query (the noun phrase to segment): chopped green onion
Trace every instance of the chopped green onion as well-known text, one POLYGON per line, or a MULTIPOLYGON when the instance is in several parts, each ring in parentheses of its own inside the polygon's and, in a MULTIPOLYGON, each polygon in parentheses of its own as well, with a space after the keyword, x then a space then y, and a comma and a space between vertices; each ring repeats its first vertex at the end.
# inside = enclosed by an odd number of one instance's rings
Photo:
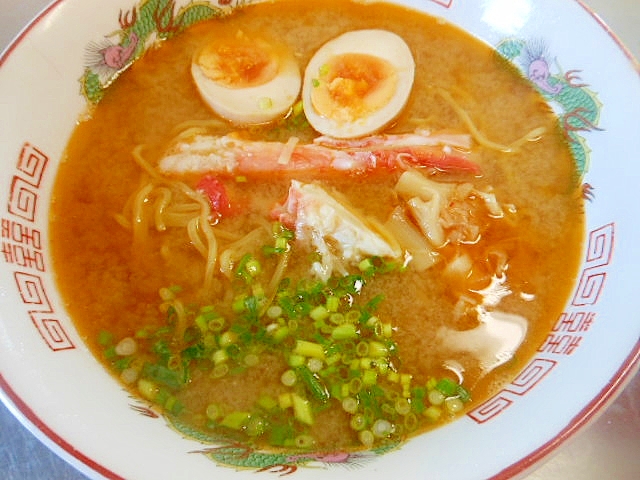
POLYGON ((393 371, 389 371, 387 378, 390 382, 395 383, 399 383, 400 381, 400 374, 397 372, 393 371))
POLYGON ((288 246, 288 239, 285 237, 277 237, 275 241, 275 246, 276 252, 281 253, 285 252, 287 250, 288 246))
POLYGON ((410 412, 404 416, 404 421, 403 423, 406 429, 411 432, 412 431, 416 430, 418 427, 419 421, 417 415, 412 412, 410 412))
POLYGON ((232 309, 234 313, 239 314, 244 312, 245 310, 245 301, 246 295, 241 295, 237 297, 233 301, 232 305, 232 309))
POLYGON ((458 385, 457 392, 458 397, 462 402, 466 403, 470 401, 471 399, 471 395, 468 390, 465 389, 462 385, 458 385))
POLYGON ((329 312, 325 306, 321 305, 320 305, 311 310, 309 314, 309 316, 315 321, 317 321, 324 320, 329 317, 329 312))
POLYGON ((357 310, 349 310, 344 316, 344 321, 348 323, 358 323, 361 317, 361 312, 357 310))
POLYGON ((218 365, 229 360, 229 356, 226 350, 224 349, 219 349, 214 352, 211 359, 213 361, 215 365, 218 365))
POLYGON ((429 390, 435 389, 438 383, 437 379, 433 377, 430 377, 427 382, 426 387, 429 390))
POLYGON ((443 404, 445 399, 445 396, 440 390, 434 389, 428 392, 427 396, 428 400, 431 405, 439 406, 443 404))
POLYGON ((113 344, 114 338, 113 334, 109 332, 102 330, 98 335, 98 341, 99 345, 105 347, 109 346, 113 344))
POLYGON ((360 356, 361 357, 367 356, 369 352, 369 343, 365 341, 360 341, 356 346, 356 355, 360 356))
POLYGON ((293 353, 299 355, 307 357, 311 357, 323 359, 325 358, 324 347, 320 344, 304 340, 297 340, 293 353))
POLYGON ((382 336, 386 338, 390 338, 393 334, 393 328, 391 324, 389 323, 385 323, 381 324, 381 332, 382 336))
POLYGON ((115 346, 111 346, 104 351, 104 355, 107 360, 112 360, 116 358, 117 356, 115 349, 115 346))
POLYGON ((314 422, 312 409, 311 404, 308 400, 296 394, 291 394, 291 399, 294 412, 294 417, 300 422, 309 425, 313 425, 314 422))
POLYGON ((418 414, 423 412, 426 407, 424 402, 427 395, 427 391, 426 388, 420 387, 415 387, 412 391, 413 400, 411 403, 412 410, 418 414))
POLYGON ((367 421, 364 415, 360 414, 357 414, 352 416, 350 421, 350 425, 353 430, 360 431, 367 427, 367 421))
POLYGON ((411 403, 405 398, 399 397, 401 398, 396 399, 395 404, 395 411, 399 414, 404 416, 405 415, 409 414, 411 411, 411 403))
POLYGON ((272 319, 276 319, 282 315, 282 308, 277 305, 273 305, 268 308, 266 313, 267 317, 271 318, 272 319))
POLYGON ((446 410, 451 414, 455 414, 460 413, 464 409, 464 405, 462 401, 456 397, 449 397, 444 402, 446 410))
POLYGON ((253 353, 246 354, 243 360, 244 365, 248 367, 252 367, 257 366, 260 362, 260 358, 257 354, 253 353))
POLYGON ((286 326, 280 326, 275 329, 271 335, 272 338, 274 342, 279 343, 283 341, 289 334, 290 332, 290 328, 286 326))
POLYGON ((207 323, 207 327, 209 331, 215 332, 219 332, 224 328, 226 323, 224 318, 220 316, 219 316, 209 320, 207 323))
POLYGON ((217 347, 218 345, 216 338, 216 336, 212 333, 206 333, 202 339, 202 343, 205 348, 205 350, 209 350, 217 347))
POLYGON ((359 368, 365 371, 372 371, 372 370, 376 365, 375 360, 370 357, 364 357, 360 359, 359 364, 359 368))
POLYGON ((359 432, 358 437, 361 443, 366 447, 370 447, 374 444, 375 438, 373 434, 370 430, 363 430, 359 432))
POLYGON ((401 374, 400 377, 400 382, 403 389, 403 396, 408 399, 411 395, 411 391, 410 389, 411 385, 412 375, 408 374, 401 374))
POLYGON ((343 398, 349 396, 351 392, 351 387, 349 383, 343 383, 341 386, 340 398, 341 397, 343 398))
POLYGON ((265 433, 267 430, 268 425, 264 418, 257 416, 251 416, 245 426, 245 431, 248 436, 253 437, 257 437, 265 433))
POLYGON ((293 367, 293 368, 302 366, 304 365, 306 361, 306 357, 302 355, 295 354, 291 354, 288 359, 288 362, 289 366, 293 367))
POLYGON ((271 427, 269 437, 269 441, 271 445, 283 447, 290 447, 291 440, 295 433, 292 424, 276 424, 271 427))
POLYGON ((293 386, 296 382, 297 380, 297 376, 294 370, 289 369, 284 372, 281 376, 281 381, 285 386, 289 387, 293 386))
POLYGON ((127 373, 128 383, 137 384, 141 395, 172 414, 178 414, 185 409, 177 394, 199 371, 213 379, 240 374, 261 362, 263 354, 280 354, 288 365, 281 377, 284 393, 271 396, 259 391, 251 406, 242 411, 226 410, 226 406, 211 404, 202 413, 190 412, 204 427, 215 429, 221 426, 238 431, 232 436, 254 442, 257 437, 273 446, 288 448, 313 448, 317 443, 307 432, 307 427, 314 424, 314 417, 325 408, 340 405, 363 446, 370 447, 387 439, 394 441, 421 427, 420 423, 440 421, 462 411, 470 398, 469 392, 453 380, 430 378, 426 384, 415 386, 411 375, 401 368, 393 325, 376 314, 382 294, 363 303, 360 296, 371 275, 397 268, 374 256, 359 263, 359 273, 331 277, 328 281, 283 279, 267 288, 258 277, 284 259, 261 260, 270 255, 289 251, 295 233, 276 221, 272 225, 272 245, 241 257, 234 271, 236 278, 231 281, 232 294, 226 303, 198 305, 177 297, 178 290, 164 289, 161 307, 166 324, 117 341, 106 331, 98 338, 113 368, 127 373), (292 413, 283 416, 283 409, 292 413))
POLYGON ((303 107, 303 103, 302 101, 298 101, 293 105, 292 110, 293 115, 299 115, 303 113, 304 112, 303 107))
POLYGON ((139 376, 139 372, 136 368, 128 367, 123 369, 120 375, 120 379, 126 384, 132 384, 137 381, 139 376))
POLYGON ((224 362, 226 363, 222 363, 215 365, 215 366, 211 372, 210 376, 213 378, 219 378, 223 377, 229 373, 229 367, 228 363, 224 362))
POLYGON ((423 414, 429 421, 434 422, 438 421, 442 415, 442 411, 440 407, 434 406, 432 405, 424 410, 423 414))
POLYGON ((335 340, 342 340, 353 339, 359 336, 355 325, 349 323, 345 323, 334 328, 331 332, 331 337, 335 340))
POLYGON ((341 357, 342 357, 340 353, 336 353, 326 358, 325 361, 328 366, 332 366, 337 364, 341 359, 341 357))
POLYGON ((222 416, 222 411, 220 407, 218 405, 214 404, 209 404, 206 409, 205 413, 208 419, 212 420, 216 420, 222 416))
POLYGON ((382 438, 389 436, 393 432, 394 428, 392 424, 388 420, 384 419, 377 419, 373 424, 372 428, 372 432, 375 437, 382 438))
POLYGON ((329 296, 326 300, 326 310, 329 312, 337 312, 340 306, 340 300, 338 297, 334 296, 329 296))
POLYGON ((298 376, 303 382, 312 397, 322 403, 326 403, 330 398, 330 394, 325 384, 312 372, 306 366, 302 366, 295 369, 298 376))
POLYGON ((255 259, 251 258, 253 259, 248 260, 246 264, 245 265, 245 269, 250 276, 255 277, 261 273, 262 271, 262 267, 259 261, 255 259))
POLYGON ((375 385, 377 382, 377 371, 375 370, 366 370, 363 374, 362 379, 362 383, 365 385, 370 385, 368 386, 375 385))
POLYGON ((357 412, 358 406, 358 402, 356 398, 352 396, 348 396, 342 399, 342 406, 343 410, 349 413, 353 414, 357 412))
POLYGON ((149 380, 143 379, 139 379, 137 384, 138 390, 142 397, 150 401, 154 401, 159 391, 159 387, 156 384, 149 380))
POLYGON ((384 359, 376 359, 376 364, 378 372, 382 375, 386 375, 388 373, 390 365, 389 362, 384 359))
POLYGON ((179 373, 161 365, 150 364, 146 363, 143 369, 144 375, 157 384, 163 385, 173 389, 179 389, 183 383, 180 378, 179 373))
POLYGON ((292 407, 293 403, 292 394, 290 393, 283 393, 278 396, 278 404, 281 409, 285 410, 291 407, 292 407))
POLYGON ((221 425, 235 430, 239 430, 243 428, 248 422, 252 415, 248 412, 239 411, 235 411, 225 415, 225 416, 220 423, 221 425))
POLYGON ((369 342, 368 355, 372 357, 384 357, 388 355, 389 351, 386 345, 380 342, 374 341, 369 342))
POLYGON ((238 340, 238 335, 234 332, 229 330, 220 335, 219 342, 220 347, 224 348, 236 343, 238 340))
POLYGON ((307 367, 311 372, 316 373, 320 372, 322 370, 324 366, 324 362, 321 360, 317 358, 310 358, 307 362, 307 367))
POLYGON ((373 261, 369 258, 362 260, 358 265, 359 270, 364 273, 371 274, 374 272, 375 268, 373 261))
POLYGON ((362 388, 363 384, 362 380, 360 378, 356 377, 352 379, 351 380, 348 385, 349 386, 349 390, 352 394, 356 394, 360 392, 362 388))
POLYGON ((259 397, 258 402, 257 402, 259 406, 265 410, 270 411, 274 409, 278 406, 278 402, 272 397, 268 395, 264 394, 263 394, 259 397))
POLYGON ((179 414, 184 408, 184 406, 175 396, 171 395, 162 403, 165 410, 170 412, 175 415, 179 414))
POLYGON ((436 386, 436 389, 443 393, 447 397, 456 395, 458 390, 458 383, 451 379, 446 377, 439 380, 436 386))

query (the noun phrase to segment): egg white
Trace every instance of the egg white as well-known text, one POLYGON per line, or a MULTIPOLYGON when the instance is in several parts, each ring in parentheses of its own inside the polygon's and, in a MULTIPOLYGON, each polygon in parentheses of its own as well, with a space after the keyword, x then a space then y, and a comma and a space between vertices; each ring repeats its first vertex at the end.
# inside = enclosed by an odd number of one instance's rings
POLYGON ((355 138, 376 132, 385 127, 397 117, 407 103, 414 82, 415 63, 410 49, 404 40, 396 34, 385 30, 375 29, 367 29, 347 32, 325 43, 313 56, 305 70, 302 93, 303 107, 307 118, 312 127, 320 133, 337 138, 355 138), (346 121, 339 115, 328 114, 320 111, 314 106, 313 95, 314 88, 317 88, 322 69, 328 65, 332 58, 346 54, 361 54, 371 56, 386 62, 392 66, 396 77, 395 89, 390 99, 374 111, 366 112, 360 117, 346 121))
POLYGON ((279 47, 277 55, 271 55, 271 61, 278 64, 269 66, 276 69, 276 74, 269 80, 259 84, 248 86, 230 86, 209 77, 198 62, 196 54, 191 65, 191 73, 197 88, 202 98, 212 110, 225 119, 235 124, 244 125, 267 123, 285 115, 297 99, 301 88, 301 77, 300 68, 292 53, 279 47))

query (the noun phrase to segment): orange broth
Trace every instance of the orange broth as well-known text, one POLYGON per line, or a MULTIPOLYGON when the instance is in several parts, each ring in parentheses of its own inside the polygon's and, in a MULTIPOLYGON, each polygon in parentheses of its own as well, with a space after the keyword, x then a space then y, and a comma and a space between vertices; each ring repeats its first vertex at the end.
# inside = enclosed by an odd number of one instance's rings
MULTIPOLYGON (((140 185, 141 169, 131 158, 135 146, 144 145, 144 157, 154 166, 181 123, 215 117, 200 98, 188 72, 192 55, 220 29, 264 32, 290 46, 303 69, 315 50, 328 40, 344 32, 362 28, 383 28, 397 33, 408 43, 416 62, 415 82, 407 107, 388 132, 412 132, 417 118, 431 129, 467 132, 466 126, 436 89, 449 91, 487 137, 507 144, 535 128, 546 127, 546 134, 513 153, 502 153, 475 144, 472 158, 481 166, 482 175, 471 182, 480 187, 492 186, 498 201, 516 211, 507 218, 482 220, 484 232, 480 242, 465 247, 478 265, 491 263, 491 249, 507 253, 507 284, 511 294, 502 299, 500 308, 528 319, 526 338, 512 360, 486 374, 471 353, 443 349, 437 331, 443 327, 459 330, 477 327, 477 319, 453 314, 460 292, 487 287, 486 273, 460 282, 444 281, 444 261, 421 273, 409 269, 378 275, 368 282, 364 300, 385 295, 375 315, 392 323, 402 370, 412 375, 412 385, 425 385, 433 378, 451 376, 450 359, 464 369, 464 384, 471 395, 465 411, 485 400, 526 365, 560 314, 573 286, 584 237, 584 216, 573 160, 553 114, 536 90, 490 48, 443 21, 394 6, 376 3, 367 5, 334 0, 273 2, 248 6, 227 17, 200 23, 148 52, 119 77, 87 120, 80 122, 71 139, 55 185, 51 215, 51 247, 57 281, 68 310, 87 345, 110 370, 114 357, 106 357, 101 332, 107 332, 115 338, 134 337, 137 331, 166 325, 159 289, 178 285, 185 303, 218 304, 231 294, 231 281, 218 271, 211 291, 202 292, 204 259, 193 247, 184 229, 150 230, 143 242, 133 242, 131 231, 114 220, 140 185)), ((238 238, 264 223, 274 205, 283 201, 292 178, 316 182, 339 193, 359 211, 383 223, 400 200, 393 190, 399 172, 382 175, 288 175, 249 177, 244 182, 226 181, 234 215, 221 219, 215 227, 238 238)), ((258 398, 276 398, 286 390, 280 379, 288 364, 275 352, 262 352, 259 363, 214 379, 205 371, 192 371, 187 387, 172 393, 183 407, 180 419, 200 429, 214 428, 204 414, 211 403, 226 411, 248 411, 258 398)), ((347 414, 338 406, 317 411, 314 424, 297 433, 311 436, 314 450, 362 448, 347 414)), ((285 141, 293 133, 306 142, 316 134, 306 125, 299 130, 279 124, 247 128, 244 134, 251 138, 285 141)), ((308 252, 291 256, 285 277, 301 278, 308 269, 308 252)), ((401 438, 428 430, 432 425, 419 415, 419 427, 402 432, 401 438)), ((237 129, 223 123, 213 128, 220 135, 237 129)), ((233 240, 222 235, 219 239, 220 251, 233 240)), ((442 256, 453 258, 455 246, 446 246, 442 256)), ((124 386, 139 395, 135 382, 124 386)), ((258 436, 251 440, 260 445, 269 443, 258 436)), ((256 246, 271 241, 267 232, 256 246)), ((273 261, 265 259, 264 269, 273 269, 273 261)), ((305 442, 285 446, 310 448, 305 442)))

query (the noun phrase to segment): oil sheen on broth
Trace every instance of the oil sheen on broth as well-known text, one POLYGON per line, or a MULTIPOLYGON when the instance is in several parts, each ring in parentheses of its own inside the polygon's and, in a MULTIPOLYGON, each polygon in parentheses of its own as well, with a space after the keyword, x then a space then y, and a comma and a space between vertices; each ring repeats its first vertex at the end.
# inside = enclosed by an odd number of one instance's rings
POLYGON ((488 47, 442 21, 386 4, 363 4, 332 1, 258 3, 222 19, 201 23, 146 53, 110 86, 103 100, 75 130, 57 178, 51 217, 51 241, 57 280, 68 309, 87 345, 127 388, 178 422, 192 426, 216 438, 234 439, 269 448, 328 450, 361 448, 393 443, 446 422, 486 399, 519 371, 545 338, 568 297, 578 265, 584 234, 582 202, 570 153, 555 118, 536 91, 488 47), (299 147, 303 164, 318 153, 303 148, 319 135, 306 121, 299 102, 283 118, 260 125, 241 126, 219 119, 202 99, 190 74, 195 52, 228 35, 275 39, 291 51, 302 72, 321 45, 345 32, 378 28, 398 34, 407 43, 415 61, 415 79, 406 105, 395 122, 383 130, 392 145, 357 146, 359 139, 327 140, 321 152, 373 150, 394 154, 409 133, 433 140, 424 165, 412 165, 406 150, 397 165, 347 172, 328 167, 295 170, 292 151, 299 147), (196 137, 212 142, 223 137, 259 155, 235 172, 203 172, 186 168, 161 172, 158 165, 182 144, 191 149, 196 137), (274 156, 277 173, 261 172, 254 162, 274 161, 273 147, 282 152, 274 156), (483 137, 473 135, 465 113, 483 137), (529 141, 516 142, 534 131, 529 141))

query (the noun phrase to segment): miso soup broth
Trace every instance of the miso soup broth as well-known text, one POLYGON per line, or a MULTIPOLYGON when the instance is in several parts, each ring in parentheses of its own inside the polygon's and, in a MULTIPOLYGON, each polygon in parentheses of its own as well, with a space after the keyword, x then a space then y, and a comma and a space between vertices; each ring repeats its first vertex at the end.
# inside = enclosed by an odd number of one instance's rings
POLYGON ((243 7, 230 15, 202 22, 151 49, 118 77, 72 135, 56 181, 51 214, 51 245, 58 284, 68 310, 87 345, 125 388, 173 421, 216 439, 239 441, 269 449, 351 450, 392 445, 454 419, 483 401, 518 373, 548 334, 572 290, 584 239, 583 201, 571 155, 555 116, 535 89, 489 47, 443 21, 396 6, 329 0, 267 2, 243 7), (321 47, 344 33, 366 30, 390 32, 411 52, 402 65, 380 57, 381 46, 364 53, 360 44, 326 60, 306 79, 305 70, 321 47), (237 95, 285 75, 284 66, 265 73, 273 59, 286 58, 289 63, 290 103, 272 119, 263 120, 277 102, 281 87, 264 90, 258 103, 246 111, 227 114, 218 107, 224 92, 237 95), (401 112, 379 127, 365 126, 381 102, 392 103, 405 77, 411 80, 407 98, 397 100, 401 112), (339 116, 336 128, 323 135, 312 120, 311 108, 322 117, 339 116), (362 133, 345 135, 354 123, 365 124, 362 133), (223 85, 222 90, 208 90, 209 83, 223 85))

